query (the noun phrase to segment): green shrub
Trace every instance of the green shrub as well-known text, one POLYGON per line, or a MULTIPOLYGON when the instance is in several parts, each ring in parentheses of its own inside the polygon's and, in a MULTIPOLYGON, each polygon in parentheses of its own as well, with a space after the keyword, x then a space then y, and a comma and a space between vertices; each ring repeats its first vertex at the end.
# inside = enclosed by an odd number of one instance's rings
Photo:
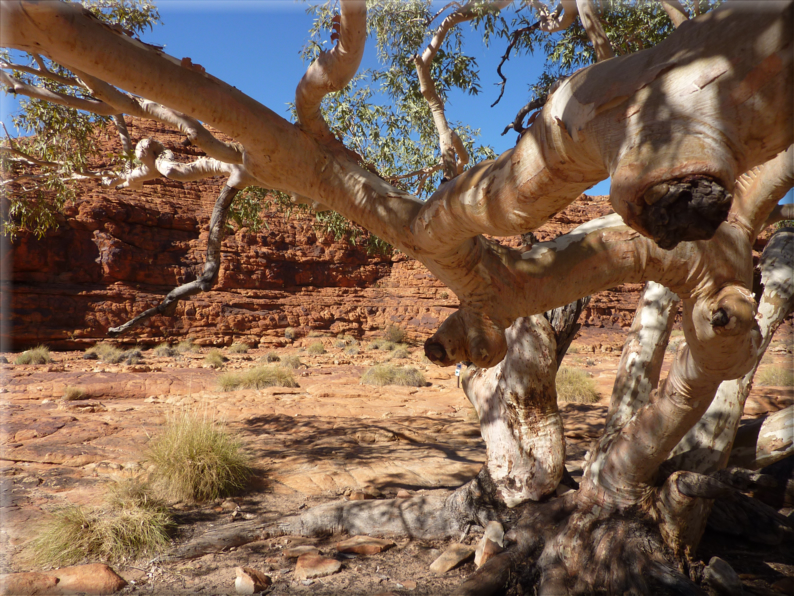
POLYGON ((64 393, 61 399, 65 401, 69 401, 84 400, 88 398, 87 392, 81 387, 72 386, 68 386, 64 389, 64 393))
POLYGON ((162 552, 169 546, 170 536, 176 527, 164 504, 152 496, 149 487, 132 480, 112 487, 106 496, 106 506, 91 508, 72 506, 58 510, 36 531, 31 546, 34 559, 39 565, 57 566, 72 565, 88 559, 106 561, 112 563, 147 558, 162 552))
POLYGON ((247 353, 250 349, 250 345, 243 343, 233 343, 229 350, 230 353, 238 354, 242 354, 247 353))
POLYGON ((288 355, 281 358, 281 362, 283 366, 293 369, 297 369, 301 367, 301 366, 305 366, 297 355, 288 355))
POLYGON ((785 387, 790 387, 794 386, 794 372, 781 367, 773 365, 762 369, 758 371, 755 377, 756 382, 760 385, 766 386, 785 387))
POLYGON ((16 364, 20 365, 31 364, 41 364, 52 363, 48 346, 40 345, 18 355, 15 361, 16 364))
POLYGON ((219 349, 212 349, 205 357, 205 362, 213 368, 218 369, 223 367, 228 360, 219 349))
POLYGON ((191 340, 183 340, 177 344, 176 349, 180 354, 189 353, 193 353, 199 350, 198 346, 191 340))
POLYGON ((399 327, 393 325, 388 327, 385 331, 384 335, 384 339, 395 344, 404 342, 406 338, 406 334, 404 330, 399 327))
POLYGON ((166 343, 162 343, 153 349, 154 355, 158 357, 174 357, 180 354, 178 350, 170 346, 166 343))
POLYGON ((556 385, 558 401, 564 402, 585 403, 594 403, 599 400, 599 396, 596 390, 595 382, 589 377, 587 373, 581 370, 562 366, 558 371, 556 378, 556 385))
POLYGON ((237 493, 244 488, 251 474, 250 458, 238 439, 220 423, 207 416, 185 409, 170 416, 163 431, 152 440, 148 446, 146 460, 154 464, 151 480, 158 493, 168 500, 201 502, 237 493))
POLYGON ((361 378, 361 382, 364 384, 380 386, 393 385, 421 387, 427 385, 426 381, 421 371, 415 368, 401 368, 388 365, 376 365, 367 370, 361 378))
POLYGON ((308 346, 307 351, 310 354, 318 355, 320 354, 324 354, 326 351, 323 343, 318 341, 319 342, 314 342, 308 346))
POLYGON ((281 360, 280 356, 274 351, 270 351, 264 355, 261 359, 262 360, 269 363, 280 362, 281 360))
POLYGON ((289 327, 285 329, 284 333, 284 337, 288 340, 292 341, 296 339, 297 337, 297 333, 295 329, 291 327, 289 327))
POLYGON ((273 386, 288 387, 298 387, 299 385, 294 379, 292 371, 282 366, 274 365, 249 369, 245 371, 232 373, 227 373, 220 376, 218 380, 220 388, 224 391, 229 391, 237 389, 260 389, 273 386))

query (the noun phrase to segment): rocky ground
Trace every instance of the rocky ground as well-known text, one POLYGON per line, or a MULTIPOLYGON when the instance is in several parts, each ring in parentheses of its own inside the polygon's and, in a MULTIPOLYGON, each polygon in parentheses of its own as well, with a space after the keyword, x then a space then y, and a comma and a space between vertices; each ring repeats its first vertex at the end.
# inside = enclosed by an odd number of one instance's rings
MULTIPOLYGON (((278 349, 279 355, 298 354, 306 366, 295 371, 300 387, 220 392, 216 383, 221 371, 206 367, 204 350, 174 358, 143 352, 144 362, 135 366, 113 365, 83 359, 83 352, 57 352, 48 366, 3 364, 2 438, 2 533, 0 539, 3 572, 33 570, 25 558, 26 543, 36 535, 36 526, 55 508, 69 504, 100 503, 109 481, 146 473, 145 447, 173 411, 189 407, 223 420, 238 433, 254 457, 257 473, 248 490, 235 498, 203 505, 171 504, 179 525, 176 543, 210 529, 252 518, 265 523, 323 502, 366 496, 378 498, 452 490, 477 474, 485 453, 472 409, 456 382, 453 369, 443 369, 427 363, 419 346, 410 347, 410 358, 391 361, 397 365, 419 367, 430 385, 420 388, 360 385, 360 375, 370 366, 390 358, 388 352, 368 349, 364 340, 357 355, 347 355, 331 336, 302 339, 278 349), (80 386, 88 392, 88 400, 61 401, 65 386, 80 386), (307 354, 306 345, 322 340, 328 352, 320 355, 307 354)), ((255 542, 192 560, 154 564, 141 560, 113 566, 129 583, 123 593, 175 594, 179 593, 234 594, 235 566, 258 569, 273 578, 272 594, 436 594, 448 591, 476 569, 471 561, 441 575, 428 568, 448 543, 399 539, 393 547, 376 555, 339 554, 334 546, 344 535, 320 540, 285 536, 255 542), (285 548, 312 543, 323 553, 341 560, 341 570, 324 578, 300 580, 297 576, 295 559, 284 556, 285 548)), ((590 372, 602 397, 598 404, 563 404, 569 469, 576 478, 588 445, 601 431, 623 339, 619 333, 587 328, 574 343, 564 364, 590 372)), ((715 553, 732 563, 750 594, 792 593, 794 570, 792 549, 745 544, 728 536, 709 533, 700 550, 706 561, 715 553)), ((755 386, 745 414, 752 417, 790 405, 794 399, 793 389, 755 386)), ((243 354, 229 354, 226 372, 256 366, 267 350, 255 349, 243 354)), ((791 366, 791 355, 782 339, 775 341, 763 367, 791 366)), ((476 545, 480 535, 473 531, 464 541, 476 545)), ((4 354, 12 364, 15 355, 4 354)))

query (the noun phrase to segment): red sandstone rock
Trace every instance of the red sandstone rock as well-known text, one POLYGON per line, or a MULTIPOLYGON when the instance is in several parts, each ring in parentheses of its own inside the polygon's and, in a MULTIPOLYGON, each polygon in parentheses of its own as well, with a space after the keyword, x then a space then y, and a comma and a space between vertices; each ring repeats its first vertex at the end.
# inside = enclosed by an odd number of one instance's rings
POLYGON ((341 567, 341 561, 332 558, 328 558, 318 555, 306 554, 298 557, 295 573, 296 579, 303 580, 327 576, 337 572, 341 567))
POLYGON ((361 535, 354 536, 339 542, 335 545, 338 552, 345 553, 352 553, 366 555, 377 554, 395 546, 395 542, 390 540, 381 539, 361 535))
POLYGON ((0 594, 12 596, 53 595, 74 595, 78 594, 97 595, 104 595, 113 594, 126 586, 127 582, 113 571, 109 566, 102 564, 90 564, 62 568, 45 573, 19 573, 0 576, 0 594))

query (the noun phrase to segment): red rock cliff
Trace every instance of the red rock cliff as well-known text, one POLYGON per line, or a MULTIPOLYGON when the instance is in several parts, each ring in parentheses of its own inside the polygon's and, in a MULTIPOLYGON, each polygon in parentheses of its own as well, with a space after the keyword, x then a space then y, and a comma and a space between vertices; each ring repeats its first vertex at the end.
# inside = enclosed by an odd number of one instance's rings
MULTIPOLYGON (((43 342, 53 348, 77 348, 104 338, 108 329, 155 305, 173 287, 191 280, 202 270, 210 212, 223 182, 220 178, 186 184, 163 179, 146 183, 141 191, 118 191, 88 185, 76 204, 68 207, 58 227, 41 239, 23 233, 4 256, 12 266, 10 329, 13 350, 43 342)), ((190 337, 200 344, 259 343, 281 341, 286 327, 359 335, 397 323, 417 338, 426 337, 457 307, 457 300, 422 265, 399 253, 391 257, 367 255, 362 243, 337 242, 317 231, 313 216, 299 214, 287 219, 276 212, 267 212, 267 228, 256 233, 243 229, 229 235, 223 244, 222 268, 216 289, 180 304, 174 317, 157 317, 122 338, 124 342, 151 344, 170 338, 190 337)), ((586 324, 597 326, 627 326, 631 321, 640 285, 629 285, 596 295, 585 315, 586 324)), ((606 198, 583 196, 536 233, 540 240, 547 240, 583 222, 611 211, 606 198)), ((194 148, 182 146, 180 136, 149 122, 132 121, 129 128, 134 140, 154 135, 169 148, 187 158, 200 154, 194 148)), ((115 136, 102 132, 99 137, 104 147, 113 148, 115 136)), ((519 245, 519 239, 506 239, 508 244, 519 245)))

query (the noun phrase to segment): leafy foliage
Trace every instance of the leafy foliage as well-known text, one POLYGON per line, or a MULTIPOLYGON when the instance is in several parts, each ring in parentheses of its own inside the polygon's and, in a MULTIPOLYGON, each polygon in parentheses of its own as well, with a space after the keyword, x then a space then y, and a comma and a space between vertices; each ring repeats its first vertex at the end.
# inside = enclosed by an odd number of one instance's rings
MULTIPOLYGON (((36 99, 20 98, 21 113, 12 117, 13 125, 32 136, 15 141, 8 135, 4 144, 45 164, 34 174, 29 160, 4 156, 0 161, 0 171, 4 179, 20 178, 20 183, 8 186, 2 201, 2 232, 13 239, 23 229, 30 230, 39 237, 57 225, 57 216, 67 203, 75 200, 75 182, 85 176, 91 163, 100 158, 95 140, 97 128, 110 124, 110 117, 86 113, 72 108, 36 99)), ((150 0, 85 0, 81 3, 95 16, 108 24, 120 27, 127 33, 134 36, 160 22, 158 10, 150 0)), ((88 94, 68 69, 47 58, 24 55, 20 57, 20 66, 38 67, 37 59, 55 78, 40 76, 12 68, 12 55, 8 51, 0 52, 0 63, 16 79, 27 84, 39 86, 49 91, 77 98, 87 98, 88 94)), ((131 155, 104 155, 105 167, 130 163, 131 155)))

